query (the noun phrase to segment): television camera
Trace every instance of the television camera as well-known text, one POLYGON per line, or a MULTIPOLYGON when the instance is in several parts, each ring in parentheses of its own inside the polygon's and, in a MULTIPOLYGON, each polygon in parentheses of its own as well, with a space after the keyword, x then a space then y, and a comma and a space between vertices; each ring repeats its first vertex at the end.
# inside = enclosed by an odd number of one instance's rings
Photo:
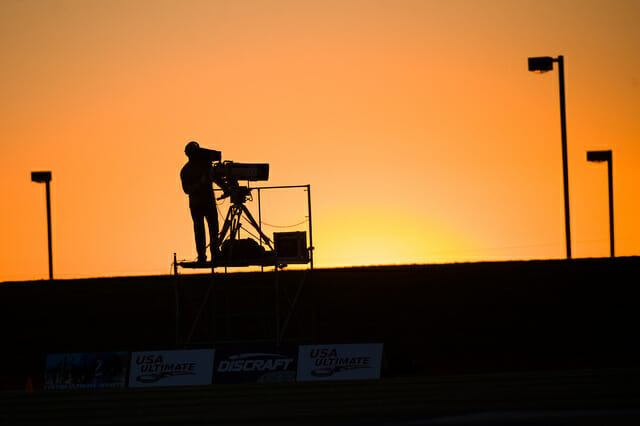
MULTIPOLYGON (((231 203, 216 243, 223 257, 237 256, 233 251, 240 251, 241 246, 246 248, 247 241, 237 239, 238 234, 241 227, 240 220, 243 214, 251 225, 259 235, 261 239, 273 251, 273 245, 271 239, 266 236, 247 208, 244 203, 251 198, 251 189, 246 185, 240 185, 238 181, 267 181, 269 174, 269 163, 239 163, 231 161, 221 161, 221 152, 200 147, 196 155, 198 160, 212 163, 209 176, 212 182, 222 189, 223 193, 218 200, 230 197, 231 203), (225 242, 227 236, 229 237, 225 242)), ((249 250, 261 250, 264 254, 264 249, 256 243, 249 250)))
POLYGON ((223 195, 217 199, 230 197, 232 203, 244 203, 250 196, 251 189, 246 186, 239 185, 238 180, 255 181, 264 181, 268 180, 269 170, 269 164, 261 163, 236 163, 232 161, 217 162, 212 167, 210 175, 212 181, 218 185, 223 191, 223 195))
POLYGON ((224 192, 220 199, 231 197, 232 203, 240 202, 241 203, 247 200, 250 195, 250 188, 239 185, 238 181, 264 181, 268 180, 269 172, 269 164, 263 163, 239 163, 227 160, 223 162, 222 159, 221 151, 204 148, 197 146, 192 153, 195 160, 200 162, 211 163, 210 177, 211 181, 217 184, 224 192))

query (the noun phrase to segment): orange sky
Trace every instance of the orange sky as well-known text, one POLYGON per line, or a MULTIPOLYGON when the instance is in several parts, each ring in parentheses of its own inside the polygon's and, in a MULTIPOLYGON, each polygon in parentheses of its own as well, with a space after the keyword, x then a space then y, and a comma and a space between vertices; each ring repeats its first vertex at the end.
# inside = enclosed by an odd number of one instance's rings
MULTIPOLYGON (((527 56, 565 56, 570 194, 574 258, 609 255, 606 166, 586 162, 586 150, 613 149, 616 255, 640 255, 640 202, 636 188, 640 174, 640 1, 465 1, 285 0, 243 1, 0 1, 0 141, 2 204, 0 211, 0 281, 48 277, 44 186, 30 182, 31 170, 52 170, 54 274, 57 278, 169 273, 173 251, 181 258, 195 258, 191 219, 177 174, 186 160, 183 148, 190 139, 222 151, 224 160, 271 163, 270 185, 311 184, 316 266, 555 258, 565 257, 560 129, 557 70, 540 76, 527 71, 527 56)), ((275 225, 304 221, 305 194, 293 190, 264 203, 262 219, 275 225)))

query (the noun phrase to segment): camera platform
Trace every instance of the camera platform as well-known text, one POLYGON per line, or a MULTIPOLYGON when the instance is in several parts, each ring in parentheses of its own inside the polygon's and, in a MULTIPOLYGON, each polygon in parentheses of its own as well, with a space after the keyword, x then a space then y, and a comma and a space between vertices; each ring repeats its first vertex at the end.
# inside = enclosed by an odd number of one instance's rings
POLYGON ((223 244, 223 250, 218 258, 206 262, 190 261, 178 261, 174 252, 174 268, 179 267, 189 269, 213 269, 219 267, 276 266, 281 269, 290 264, 306 264, 310 262, 310 254, 306 246, 306 232, 280 232, 274 233, 275 251, 257 251, 254 242, 246 240, 230 240, 231 244, 223 244))
POLYGON ((310 262, 310 251, 306 246, 306 232, 274 232, 274 250, 266 250, 257 242, 251 239, 243 239, 227 240, 222 244, 220 252, 213 260, 204 262, 192 261, 178 261, 174 252, 174 268, 180 267, 191 269, 213 269, 218 267, 275 266, 282 269, 289 264, 306 264, 310 262))
POLYGON ((211 261, 202 262, 194 261, 175 261, 176 266, 187 269, 211 269, 217 267, 235 267, 258 266, 270 266, 283 265, 283 263, 278 261, 275 255, 269 254, 267 253, 263 258, 229 258, 215 259, 211 261))
MULTIPOLYGON (((176 343, 181 345, 200 344, 205 341, 211 344, 249 341, 272 342, 277 346, 285 341, 289 324, 301 318, 296 307, 304 288, 311 285, 313 268, 313 256, 310 185, 293 185, 289 186, 258 187, 252 188, 236 186, 230 187, 231 202, 211 260, 202 262, 185 260, 178 260, 174 251, 172 267, 175 279, 174 286, 176 301, 176 343), (307 214, 308 231, 274 232, 272 238, 267 237, 261 230, 262 220, 256 221, 244 205, 248 191, 257 190, 258 216, 260 220, 260 190, 304 188, 307 193, 307 214), (267 299, 275 295, 274 312, 234 312, 232 298, 247 298, 243 291, 227 284, 236 280, 227 274, 227 268, 244 267, 250 266, 262 267, 261 276, 267 281, 272 281, 273 289, 268 291, 267 299), (179 274, 179 268, 195 270, 210 270, 210 282, 188 333, 183 334, 180 327, 182 319, 180 311, 183 278, 179 274), (260 319, 264 333, 262 337, 237 335, 231 331, 236 317, 260 319), (201 318, 208 309, 212 312, 213 324, 221 318, 226 322, 226 329, 222 330, 216 325, 205 330, 206 337, 197 337, 201 318), (248 233, 255 238, 240 238, 240 218, 249 223, 258 236, 248 233), (296 270, 281 276, 280 270, 292 264, 309 265, 308 269, 296 270), (224 268, 224 273, 217 273, 214 268, 224 268), (274 272, 268 272, 266 267, 272 267, 274 272)), ((309 311, 311 317, 312 341, 315 334, 315 309, 312 305, 309 311)))

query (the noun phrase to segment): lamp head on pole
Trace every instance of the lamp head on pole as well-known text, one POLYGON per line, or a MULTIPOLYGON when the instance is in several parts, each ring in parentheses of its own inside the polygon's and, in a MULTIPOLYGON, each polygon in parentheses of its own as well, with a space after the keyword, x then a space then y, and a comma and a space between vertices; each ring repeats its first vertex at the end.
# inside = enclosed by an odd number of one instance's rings
POLYGON ((592 162, 600 162, 611 161, 612 155, 612 151, 610 150, 607 150, 603 151, 588 151, 587 154, 587 161, 592 162))
POLYGON ((31 178, 32 182, 43 183, 50 182, 51 180, 51 172, 49 171, 39 171, 37 172, 31 172, 31 178))
POLYGON ((529 71, 536 73, 544 73, 553 70, 553 66, 554 58, 546 56, 548 57, 532 57, 528 58, 528 67, 529 71))

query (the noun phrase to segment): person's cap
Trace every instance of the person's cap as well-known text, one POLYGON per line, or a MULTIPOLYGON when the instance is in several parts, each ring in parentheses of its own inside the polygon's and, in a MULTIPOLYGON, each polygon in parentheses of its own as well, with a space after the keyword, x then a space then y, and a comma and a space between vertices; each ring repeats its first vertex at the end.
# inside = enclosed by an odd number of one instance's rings
POLYGON ((189 157, 190 157, 196 153, 199 149, 199 144, 195 141, 190 141, 185 147, 185 154, 189 157))

